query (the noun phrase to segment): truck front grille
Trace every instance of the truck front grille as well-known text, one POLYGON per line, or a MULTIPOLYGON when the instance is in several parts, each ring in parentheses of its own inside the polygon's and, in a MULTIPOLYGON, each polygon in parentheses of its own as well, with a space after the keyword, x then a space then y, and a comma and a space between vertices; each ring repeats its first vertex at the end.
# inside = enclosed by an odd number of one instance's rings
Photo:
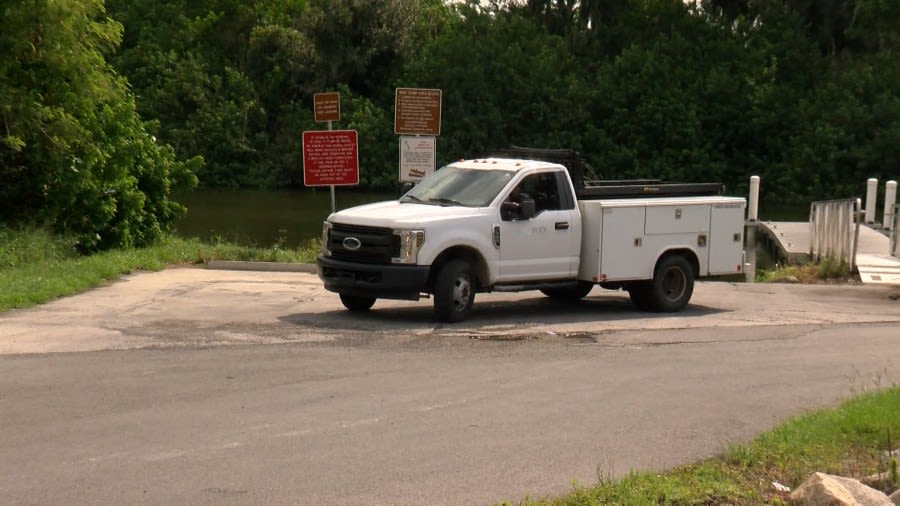
POLYGON ((328 239, 328 248, 333 259, 370 264, 390 264, 392 258, 399 256, 400 245, 399 237, 393 234, 391 229, 375 227, 354 226, 335 223, 331 228, 328 239), (356 245, 358 240, 358 249, 350 249, 356 245))

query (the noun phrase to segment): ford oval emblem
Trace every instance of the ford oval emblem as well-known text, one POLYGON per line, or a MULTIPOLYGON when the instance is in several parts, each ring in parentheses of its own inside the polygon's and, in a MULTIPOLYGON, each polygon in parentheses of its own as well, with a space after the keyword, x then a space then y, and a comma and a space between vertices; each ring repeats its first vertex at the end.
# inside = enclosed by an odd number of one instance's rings
POLYGON ((350 236, 352 237, 347 237, 343 239, 342 244, 344 248, 350 251, 355 251, 359 249, 362 245, 361 241, 358 238, 350 236))

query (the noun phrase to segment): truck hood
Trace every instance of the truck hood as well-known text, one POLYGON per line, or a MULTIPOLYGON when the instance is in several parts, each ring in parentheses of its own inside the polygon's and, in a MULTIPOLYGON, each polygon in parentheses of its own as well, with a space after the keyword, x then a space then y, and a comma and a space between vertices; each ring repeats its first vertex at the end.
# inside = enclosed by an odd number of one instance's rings
POLYGON ((359 206, 339 211, 330 215, 327 221, 337 223, 383 227, 408 228, 416 228, 434 222, 464 218, 470 219, 474 216, 486 214, 488 208, 475 208, 459 206, 443 206, 394 201, 388 201, 359 206))

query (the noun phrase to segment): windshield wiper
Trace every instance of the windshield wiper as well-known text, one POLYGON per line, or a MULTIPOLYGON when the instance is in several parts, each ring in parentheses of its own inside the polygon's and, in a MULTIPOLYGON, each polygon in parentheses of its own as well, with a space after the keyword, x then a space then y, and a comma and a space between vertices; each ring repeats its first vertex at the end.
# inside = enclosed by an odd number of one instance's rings
POLYGON ((424 202, 423 200, 418 197, 414 195, 406 195, 402 197, 401 202, 408 199, 408 200, 412 200, 418 202, 424 202))
POLYGON ((440 204, 456 206, 463 206, 462 203, 452 199, 446 198, 430 198, 426 201, 440 204))

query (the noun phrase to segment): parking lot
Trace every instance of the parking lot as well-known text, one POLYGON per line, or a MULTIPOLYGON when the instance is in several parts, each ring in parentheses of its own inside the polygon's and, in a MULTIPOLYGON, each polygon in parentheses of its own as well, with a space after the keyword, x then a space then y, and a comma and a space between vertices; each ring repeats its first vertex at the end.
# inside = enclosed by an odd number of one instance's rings
POLYGON ((265 272, 178 268, 130 275, 95 290, 30 309, 0 314, 0 354, 54 352, 300 342, 343 342, 383 340, 392 342, 429 337, 447 342, 456 339, 559 339, 592 340, 608 345, 618 331, 749 327, 785 325, 900 322, 900 303, 896 300, 899 290, 888 287, 725 283, 719 282, 699 283, 689 308, 676 314, 642 313, 632 307, 625 292, 595 288, 587 298, 574 305, 552 301, 535 291, 512 294, 478 294, 471 319, 459 324, 435 323, 429 299, 418 302, 379 300, 370 312, 358 315, 345 310, 335 294, 323 290, 315 274, 292 272, 265 272))

